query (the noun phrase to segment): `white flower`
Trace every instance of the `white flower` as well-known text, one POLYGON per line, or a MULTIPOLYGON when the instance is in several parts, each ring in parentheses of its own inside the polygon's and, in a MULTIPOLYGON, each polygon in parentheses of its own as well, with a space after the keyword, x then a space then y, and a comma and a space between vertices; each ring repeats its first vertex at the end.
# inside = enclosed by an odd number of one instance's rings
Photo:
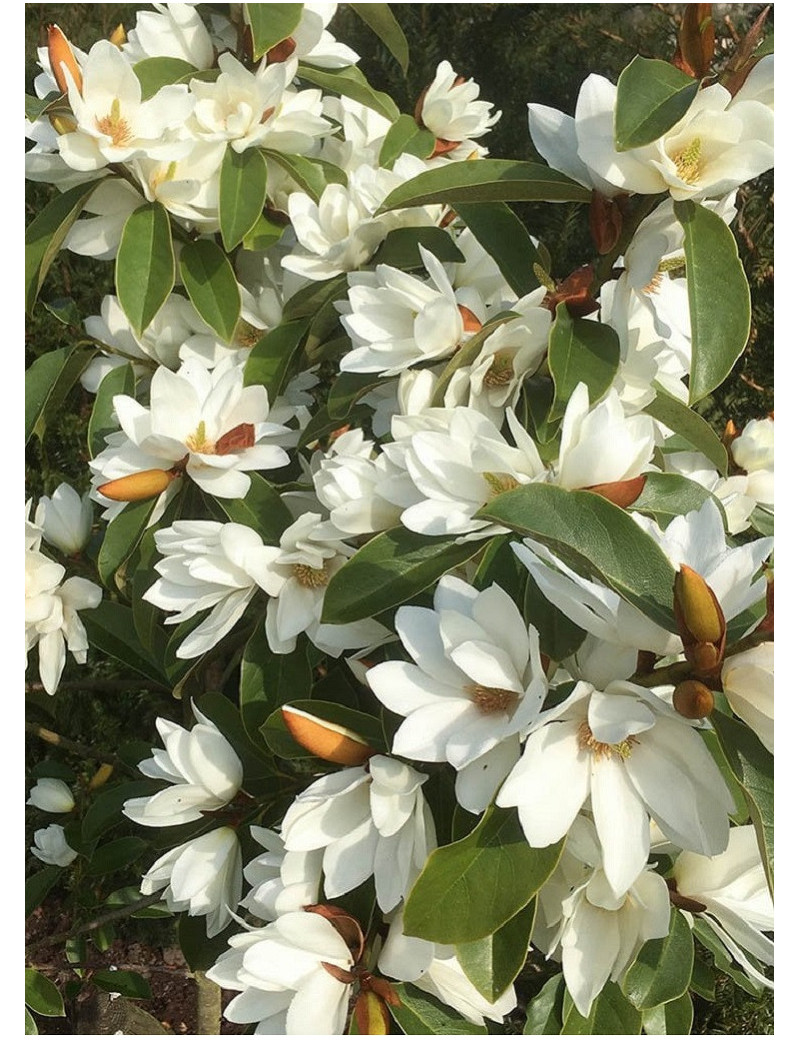
POLYGON ((213 43, 194 5, 186 3, 155 3, 156 12, 137 10, 135 27, 127 33, 127 40, 122 46, 122 52, 132 64, 150 57, 172 57, 188 62, 197 69, 211 68, 214 58, 213 43))
POLYGON ((408 892, 435 843, 435 830, 431 814, 420 788, 427 777, 401 762, 383 755, 373 755, 365 767, 353 767, 322 777, 297 796, 285 815, 282 827, 282 837, 288 852, 306 852, 323 848, 324 893, 330 900, 352 890, 374 875, 378 905, 386 912, 392 910, 408 892))
POLYGON ((457 75, 448 61, 441 61, 438 66, 434 80, 424 93, 419 111, 420 121, 440 140, 446 142, 463 142, 484 136, 501 117, 500 110, 491 115, 492 103, 479 100, 480 87, 471 80, 465 81, 457 75))
POLYGON ((306 906, 317 903, 322 870, 323 850, 286 852, 282 838, 273 831, 263 827, 251 826, 250 831, 253 838, 265 850, 244 867, 244 878, 252 887, 247 896, 241 901, 241 905, 263 921, 271 921, 286 913, 301 910, 306 906))
POLYGON ((716 764, 690 722, 648 690, 617 680, 601 691, 582 681, 563 703, 542 715, 528 738, 522 755, 495 799, 500 807, 516 806, 524 833, 531 847, 546 847, 565 835, 588 798, 601 844, 603 870, 613 893, 621 897, 644 868, 650 852, 650 816, 656 821, 666 837, 680 847, 712 856, 725 850, 728 838, 728 814, 734 811, 734 803, 716 764), (546 789, 549 794, 544 802, 540 793, 546 789))
POLYGON ((743 652, 729 657, 724 661, 721 674, 723 690, 734 712, 743 719, 769 751, 774 753, 774 642, 764 642, 743 652))
POLYGON ((748 478, 743 475, 722 478, 710 461, 699 452, 671 452, 665 456, 665 471, 678 473, 704 486, 711 492, 724 508, 728 531, 732 534, 740 533, 749 527, 749 517, 758 503, 748 493, 748 478))
POLYGON ((761 504, 769 506, 774 506, 774 422, 770 419, 749 420, 742 432, 731 444, 731 452, 737 465, 748 473, 747 493, 761 504))
POLYGON ((774 912, 754 827, 748 825, 731 828, 727 851, 711 858, 683 851, 674 863, 674 876, 678 894, 703 905, 700 915, 713 930, 737 962, 751 979, 770 988, 774 985, 749 959, 749 954, 766 964, 774 963, 774 943, 764 933, 774 931, 774 912))
POLYGON ((223 807, 234 798, 241 786, 243 773, 241 761, 228 741, 213 723, 193 705, 193 711, 198 723, 189 731, 167 719, 157 718, 156 725, 166 750, 153 749, 153 757, 139 763, 139 769, 145 776, 169 782, 170 786, 149 797, 129 799, 123 805, 123 814, 140 825, 152 827, 174 826, 201 819, 204 812, 212 812, 223 807))
POLYGON ((66 813, 71 812, 75 805, 74 798, 70 789, 65 782, 56 778, 45 777, 38 780, 30 792, 30 796, 26 803, 47 812, 56 813, 66 813))
POLYGON ((44 496, 39 501, 36 512, 36 524, 41 527, 44 539, 66 555, 74 555, 81 551, 90 537, 92 524, 92 505, 88 495, 80 496, 69 484, 61 483, 51 498, 44 496))
POLYGON ((221 932, 232 919, 232 911, 240 901, 242 882, 241 850, 235 830, 229 827, 222 827, 182 844, 159 857, 142 879, 140 890, 146 896, 164 889, 164 898, 171 911, 187 911, 190 916, 207 916, 206 929, 209 938, 221 932))
POLYGON ((68 866, 79 854, 67 844, 63 827, 56 824, 51 824, 46 828, 39 829, 34 832, 34 839, 35 845, 30 848, 33 855, 45 864, 62 867, 68 866))
POLYGON ((337 9, 337 3, 326 0, 312 0, 303 4, 303 12, 299 24, 293 31, 291 39, 296 46, 291 55, 319 68, 334 69, 341 68, 357 63, 360 57, 351 48, 336 40, 326 29, 337 9))

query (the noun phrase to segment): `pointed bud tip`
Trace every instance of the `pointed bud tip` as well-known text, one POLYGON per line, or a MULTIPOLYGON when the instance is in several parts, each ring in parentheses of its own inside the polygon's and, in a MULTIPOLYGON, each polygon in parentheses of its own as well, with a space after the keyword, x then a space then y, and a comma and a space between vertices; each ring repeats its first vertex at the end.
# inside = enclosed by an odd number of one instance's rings
POLYGON ((685 647, 690 642, 716 645, 724 638, 726 629, 725 619, 716 596, 711 588, 699 574, 685 564, 681 564, 674 586, 674 609, 679 622, 686 631, 682 633, 685 647))
POLYGON ((688 679, 678 684, 675 688, 672 699, 673 706, 677 713, 685 718, 695 720, 703 719, 709 716, 713 710, 715 705, 713 693, 706 685, 696 679, 688 679))
POLYGON ((59 90, 65 95, 68 91, 68 80, 65 69, 69 72, 74 83, 80 93, 82 89, 82 75, 71 46, 61 29, 55 23, 47 26, 47 46, 50 65, 59 90))
POLYGON ((373 753, 368 744, 357 734, 341 726, 314 716, 290 705, 284 705, 281 710, 285 725, 296 742, 302 747, 316 756, 330 762, 337 764, 349 766, 363 765, 373 753))
POLYGON ((171 471, 156 469, 150 469, 108 482, 98 487, 98 492, 105 497, 114 501, 130 502, 141 501, 155 497, 163 492, 177 475, 171 471))

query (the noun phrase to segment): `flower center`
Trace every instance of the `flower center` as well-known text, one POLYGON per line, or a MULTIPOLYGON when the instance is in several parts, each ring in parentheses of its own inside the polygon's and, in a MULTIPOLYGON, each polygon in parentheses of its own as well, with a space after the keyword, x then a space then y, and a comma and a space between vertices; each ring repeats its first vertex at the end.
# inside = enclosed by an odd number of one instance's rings
POLYGON ((643 287, 642 292, 647 295, 657 294, 660 290, 664 277, 663 273, 657 271, 649 283, 643 287))
POLYGON ((480 684, 476 684, 468 688, 471 699, 480 713, 486 715, 495 714, 501 712, 508 712, 519 700, 519 695, 512 691, 500 688, 487 687, 480 684))
POLYGON ((113 146, 119 147, 129 143, 133 136, 131 129, 127 121, 121 115, 119 98, 114 98, 111 107, 110 113, 102 118, 96 118, 96 124, 99 132, 109 137, 113 146))
POLYGON ((701 164, 701 137, 696 137, 682 151, 671 157, 675 164, 677 176, 686 183, 693 184, 697 182, 699 176, 701 164))
POLYGON ((485 374, 483 380, 484 385, 491 388, 509 385, 514 376, 513 361, 506 355, 497 354, 494 358, 491 366, 485 374))
POLYGON ((510 474, 500 473, 484 472, 482 475, 490 490, 490 500, 498 495, 516 488, 520 486, 520 482, 510 474))
POLYGON ((292 569, 294 576, 300 584, 307 588, 313 589, 323 587, 328 583, 329 577, 328 572, 326 567, 316 568, 303 564, 294 564, 292 569))
POLYGON ((630 756, 633 745, 638 743, 635 737, 629 736, 622 741, 614 744, 610 744, 599 741, 593 735, 588 722, 584 721, 581 725, 578 732, 578 744, 580 750, 590 750, 594 755, 595 759, 610 758, 612 754, 618 755, 622 760, 630 756))
POLYGON ((185 442, 187 448, 192 452, 204 454, 216 454, 216 443, 207 439, 205 422, 201 420, 195 432, 188 437, 185 442))

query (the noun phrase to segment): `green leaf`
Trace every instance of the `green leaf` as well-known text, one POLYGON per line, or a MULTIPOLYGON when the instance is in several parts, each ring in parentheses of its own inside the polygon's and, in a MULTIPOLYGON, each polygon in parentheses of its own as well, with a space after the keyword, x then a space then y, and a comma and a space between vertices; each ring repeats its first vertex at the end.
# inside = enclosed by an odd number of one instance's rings
POLYGON ((647 474, 642 492, 630 508, 640 513, 647 513, 658 519, 663 517, 671 519, 676 516, 699 510, 708 499, 713 497, 711 493, 699 483, 679 474, 654 472, 647 474))
POLYGON ((393 14, 389 4, 353 3, 348 5, 378 37, 399 64, 404 74, 408 73, 409 49, 407 40, 403 31, 393 14))
POLYGON ((58 101, 63 95, 58 91, 51 91, 43 99, 29 94, 25 94, 25 117, 32 122, 36 122, 54 101, 58 101))
POLYGON ((640 1035, 642 1021, 642 1014, 628 1002, 616 984, 608 982, 593 1003, 588 1018, 584 1018, 578 1011, 567 991, 564 998, 562 1035, 640 1035))
POLYGON ((130 635, 135 631, 132 609, 104 598, 98 607, 81 613, 81 620, 86 630, 90 647, 107 654, 128 665, 155 682, 164 684, 164 678, 151 659, 136 647, 130 635))
POLYGON ((749 285, 739 257, 734 236, 722 218, 700 204, 690 200, 674 203, 675 215, 683 226, 685 235, 684 246, 692 338, 692 356, 689 383, 690 405, 706 397, 724 381, 747 344, 750 334, 751 311, 749 285))
POLYGON ((681 997, 667 1003, 645 1010, 643 1016, 643 1025, 644 1033, 648 1035, 690 1035, 692 1031, 693 1017, 693 1003, 688 993, 684 993, 681 997))
POLYGON ((644 411, 685 439, 698 451, 705 455, 722 475, 726 477, 728 470, 728 458, 726 449, 709 424, 703 418, 665 390, 657 383, 653 385, 656 392, 656 398, 645 407, 644 411))
POLYGON ((472 364, 478 356, 483 345, 492 333, 501 326, 516 317, 513 312, 502 312, 498 316, 487 322, 458 349, 450 359, 437 380, 431 398, 431 404, 434 408, 443 406, 445 393, 453 374, 460 368, 472 364))
POLYGON ((690 982, 690 990, 709 1002, 714 1002, 716 998, 716 975, 712 968, 696 953, 694 959, 692 975, 690 982))
POLYGON ((359 399, 383 383, 385 379, 381 376, 370 373, 360 373, 340 372, 334 380, 330 388, 327 399, 327 411, 332 419, 343 419, 348 416, 359 399))
POLYGON ((52 199, 27 227, 25 233, 25 305, 27 314, 32 314, 36 300, 49 268, 59 251, 68 232, 77 219, 97 185, 96 181, 78 185, 52 199))
POLYGON ((226 251, 231 252, 251 230, 262 213, 266 201, 267 185, 267 167, 262 153, 256 148, 249 148, 239 153, 229 144, 225 152, 220 170, 219 199, 219 217, 221 234, 226 251))
POLYGON ((774 53, 774 33, 771 33, 763 39, 761 43, 754 52, 753 56, 756 58, 761 58, 774 53))
POLYGON ((35 432, 41 438, 49 418, 59 409, 70 390, 95 354, 94 349, 63 347, 49 352, 36 359, 25 372, 25 444, 35 432))
POLYGON ((526 1021, 523 1031, 523 1035, 556 1035, 561 1033, 561 1010, 564 998, 565 986, 563 975, 559 974, 548 980, 537 995, 528 1004, 526 1014, 526 1021))
POLYGON ((773 888, 774 866, 774 761, 773 757, 748 726, 715 710, 711 718, 725 756, 744 793, 755 828, 770 893, 773 888))
POLYGON ((577 385, 582 382, 587 385, 590 405, 599 400, 611 385, 618 368, 620 355, 619 339, 615 331, 609 326, 596 321, 572 317, 564 302, 556 307, 556 317, 549 334, 548 363, 555 386, 555 394, 548 419, 552 421, 563 417, 570 398, 577 385))
POLYGON ((557 865, 563 846, 563 840, 546 848, 534 849, 529 846, 521 829, 516 811, 489 806, 475 829, 461 841, 437 849, 432 853, 409 895, 404 914, 405 934, 443 943, 463 944, 491 935, 522 910, 545 882, 557 865))
POLYGON ((198 69, 189 62, 176 57, 163 56, 142 59, 133 65, 133 70, 139 81, 142 93, 142 102, 152 97, 164 86, 177 83, 197 73, 198 69))
POLYGON ((481 548, 480 541, 456 542, 448 536, 430 537, 397 527, 372 538, 333 575, 327 588, 322 613, 322 623, 343 624, 371 617, 402 604, 431 585, 443 574, 474 556, 481 548))
POLYGON ((120 304, 136 335, 141 336, 168 298, 175 284, 175 260, 169 216, 164 207, 158 201, 144 205, 134 211, 125 222, 115 264, 115 285, 120 304))
POLYGON ((696 939, 712 954, 715 967, 733 980, 737 986, 754 996, 760 995, 763 991, 763 986, 754 980, 734 963, 730 953, 714 931, 705 920, 696 916, 693 921, 693 932, 696 939))
POLYGON ((323 282, 314 282, 298 291, 286 302, 283 312, 283 321, 288 322, 303 317, 314 316, 329 302, 343 298, 347 293, 348 287, 346 273, 323 282))
POLYGON ((240 709, 245 727, 251 739, 256 743, 264 739, 260 729, 286 693, 293 698, 306 698, 310 693, 313 679, 304 644, 301 640, 293 652, 286 654, 275 654, 269 648, 264 625, 259 623, 244 650, 240 679, 240 709))
POLYGON ((252 471, 249 475, 251 482, 250 488, 244 499, 217 499, 218 502, 230 520, 253 528, 267 544, 277 545, 283 532, 292 522, 291 514, 278 493, 267 480, 252 471))
POLYGON ((244 726, 242 717, 236 705, 223 694, 215 692, 204 693, 197 700, 197 708, 212 721, 231 744, 242 762, 244 773, 244 788, 255 794, 262 794, 261 790, 254 791, 250 784, 260 784, 267 778, 274 790, 274 780, 271 760, 262 743, 251 739, 244 726))
POLYGON ((394 229, 388 235, 373 258, 373 264, 385 264, 403 270, 411 270, 424 267, 419 247, 422 246, 430 251, 443 263, 464 263, 465 258, 449 234, 441 228, 429 227, 408 227, 394 229))
MULTIPOLYGON (((142 894, 138 887, 131 885, 115 890, 105 901, 105 905, 112 909, 117 909, 130 906, 139 902, 142 898, 142 894)), ((130 917, 138 919, 160 919, 173 917, 172 912, 167 909, 165 903, 147 906, 130 914, 130 917)))
POLYGON ((242 242, 243 249, 251 251, 260 251, 265 250, 278 242, 286 230, 287 224, 279 223, 269 219, 262 212, 252 227, 245 235, 242 242))
POLYGON ((132 364, 129 363, 112 368, 103 378, 97 391, 88 426, 87 436, 90 454, 94 459, 106 446, 106 437, 120 429, 114 410, 113 399, 116 395, 133 396, 135 389, 135 378, 132 364))
MULTIPOLYGON (((155 565, 162 559, 155 542, 155 530, 152 526, 145 533, 139 546, 136 564, 130 583, 133 617, 137 637, 142 647, 161 668, 163 668, 168 638, 163 619, 163 612, 143 598, 156 579, 155 565)), ((166 513, 164 519, 167 525, 172 518, 166 513)))
POLYGON ((759 505, 753 511, 750 515, 749 520, 750 524, 756 532, 765 537, 774 537, 774 512, 759 505))
POLYGON ((34 1020, 26 1006, 25 1011, 25 1035, 38 1035, 38 1029, 34 1020))
POLYGON ((600 496, 588 491, 567 491, 555 485, 529 484, 499 495, 479 511, 477 516, 506 526, 547 546, 570 567, 583 575, 597 578, 670 632, 676 632, 673 604, 674 569, 659 547, 626 512, 600 496))
POLYGON ((97 562, 98 574, 106 587, 116 591, 115 575, 117 571, 132 554, 142 538, 150 520, 157 498, 128 503, 124 509, 108 523, 99 553, 97 562))
POLYGON ((129 799, 150 796, 161 788, 161 784, 150 779, 144 780, 127 781, 102 790, 92 801, 83 818, 82 825, 82 840, 88 843, 96 840, 107 831, 124 820, 122 813, 123 803, 129 799))
MULTIPOLYGON (((398 107, 389 95, 372 87, 359 69, 355 65, 337 69, 323 69, 308 65, 300 64, 297 75, 301 78, 335 94, 348 97, 372 109, 393 123, 400 115, 398 107)), ((342 183, 346 183, 346 178, 342 183)))
POLYGON ((249 3, 244 5, 245 19, 251 28, 253 44, 252 60, 257 61, 274 46, 291 36, 299 24, 303 13, 303 4, 280 3, 276 4, 249 3))
POLYGON ((186 914, 180 914, 178 921, 177 935, 180 947, 190 971, 207 971, 228 948, 227 940, 234 930, 239 930, 241 926, 233 924, 220 933, 210 938, 206 936, 206 916, 191 917, 186 914))
POLYGON ((34 969, 25 968, 25 1002, 35 1013, 48 1017, 62 1017, 65 1013, 62 997, 56 986, 42 974, 34 969))
POLYGON ((436 998, 419 990, 410 984, 393 983, 392 987, 401 1002, 399 1006, 389 1006, 390 1012, 395 1021, 405 1035, 486 1035, 486 1027, 470 1024, 455 1010, 445 1005, 436 998))
POLYGON ((553 604, 547 599, 530 574, 526 584, 523 605, 523 613, 526 624, 531 624, 539 631, 540 650, 552 660, 559 662, 575 653, 583 643, 586 637, 586 632, 567 617, 553 604))
POLYGON ((503 994, 514 981, 524 965, 529 946, 536 907, 536 897, 490 936, 456 946, 456 955, 459 963, 470 981, 486 1000, 493 1003, 503 994))
POLYGON ((43 305, 48 312, 60 322, 69 327, 76 329, 81 329, 82 325, 82 318, 75 300, 69 297, 63 297, 47 301, 43 301, 43 305))
POLYGON ((93 971, 92 980, 99 989, 111 993, 118 993, 122 996, 131 999, 143 999, 148 1000, 152 999, 152 993, 150 985, 143 976, 135 972, 127 970, 103 970, 93 971))
POLYGON ((411 154, 422 159, 428 159, 433 153, 436 142, 435 136, 428 130, 419 126, 414 118, 407 114, 401 114, 393 123, 387 132, 379 153, 379 162, 382 167, 390 168, 398 157, 404 153, 411 154))
POLYGON ((63 869, 53 865, 48 865, 25 879, 25 917, 29 916, 43 901, 58 879, 63 869))
POLYGON ((560 172, 541 164, 511 160, 483 159, 479 161, 450 162, 444 167, 425 171, 392 191, 377 212, 378 214, 399 208, 437 203, 448 203, 452 205, 492 201, 514 201, 589 202, 591 197, 590 191, 560 172))
POLYGON ((641 58, 638 54, 623 71, 618 80, 614 120, 615 147, 617 151, 624 151, 651 143, 661 137, 686 114, 699 89, 700 82, 685 74, 673 65, 661 60, 641 58))
POLYGON ((463 202, 455 206, 456 211, 481 245, 493 257, 509 285, 521 297, 539 287, 539 281, 534 272, 534 265, 541 262, 539 253, 523 223, 504 202, 489 202, 474 204, 463 202))
POLYGON ((295 155, 291 155, 277 151, 265 150, 264 154, 266 158, 273 161, 292 177, 304 193, 308 194, 318 204, 326 187, 332 183, 346 183, 346 175, 334 164, 295 155))
POLYGON ((263 335, 248 354, 244 371, 244 385, 262 385, 266 388, 270 402, 274 401, 284 388, 289 380, 293 361, 297 354, 308 328, 308 322, 305 318, 288 323, 284 322, 263 335))
POLYGON ((148 847, 147 841, 135 836, 126 836, 113 840, 98 847, 92 856, 86 871, 88 876, 99 877, 128 867, 141 857, 148 847))
MULTIPOLYGON (((340 704, 316 699, 296 699, 293 690, 278 690, 277 700, 281 705, 288 704, 300 710, 343 727, 362 737, 373 748, 382 752, 386 750, 380 719, 340 704)), ((269 717, 261 729, 262 736, 272 752, 281 758, 294 759, 315 757, 308 750, 297 743, 291 735, 285 723, 280 706, 269 717)))
POLYGON ((240 290, 234 273, 226 254, 213 241, 201 239, 183 246, 180 257, 181 276, 192 303, 201 317, 220 337, 225 343, 230 343, 236 330, 241 308, 240 290))
POLYGON ((694 955, 694 945, 691 931, 682 913, 673 909, 671 913, 669 933, 663 938, 650 940, 644 944, 622 981, 622 991, 633 1005, 639 1009, 654 1008, 661 1004, 678 999, 686 992, 691 978, 694 955))

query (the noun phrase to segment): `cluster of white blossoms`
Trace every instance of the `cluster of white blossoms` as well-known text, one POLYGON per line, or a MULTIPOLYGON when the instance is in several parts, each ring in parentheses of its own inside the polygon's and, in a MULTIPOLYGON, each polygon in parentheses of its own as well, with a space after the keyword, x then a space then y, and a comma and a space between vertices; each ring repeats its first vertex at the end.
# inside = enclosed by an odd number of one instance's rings
MULTIPOLYGON (((168 3, 137 13, 135 27, 80 52, 53 26, 35 85, 41 111, 28 125, 27 176, 78 193, 62 248, 117 264, 117 289, 84 324, 95 353, 80 379, 96 400, 86 497, 63 485, 26 517, 26 650, 36 647, 43 688, 55 693, 68 650, 83 664, 90 646, 78 612, 101 605, 101 588, 66 568, 87 556, 95 503, 117 541, 100 549, 107 600, 137 623, 173 627, 167 687, 217 671, 229 702, 235 668, 283 677, 286 684, 253 697, 245 722, 193 703, 194 727, 157 719, 162 745, 138 767, 153 788, 124 802, 124 816, 138 828, 158 829, 160 854, 141 880, 141 893, 205 921, 209 938, 229 929, 229 947, 207 976, 237 994, 225 1014, 261 1034, 318 1035, 379 1032, 407 986, 431 995, 474 1026, 501 1021, 518 1003, 512 983, 490 1001, 461 944, 413 935, 403 914, 436 854, 474 814, 502 814, 530 850, 564 849, 539 894, 530 941, 543 957, 559 961, 575 1008, 585 1017, 608 980, 620 982, 647 940, 664 938, 677 911, 704 923, 751 981, 766 986, 773 924, 767 877, 708 720, 713 708, 773 751, 771 571, 774 462, 772 418, 756 419, 721 440, 688 407, 699 347, 684 252, 689 246, 672 202, 692 201, 728 234, 738 186, 772 166, 771 58, 762 58, 735 95, 719 82, 703 87, 665 135, 623 151, 615 147, 616 86, 594 74, 581 87, 575 117, 531 104, 530 134, 542 159, 608 206, 635 194, 655 198, 596 285, 580 270, 557 284, 540 263, 522 279, 494 257, 493 235, 428 192, 395 206, 414 178, 480 166, 500 112, 443 60, 410 116, 394 111, 357 70, 358 55, 327 31, 336 3, 293 4, 295 26, 283 39, 267 39, 255 5, 233 5, 230 19, 201 5, 168 3), (153 251, 166 227, 167 257, 148 267, 144 297, 119 273, 145 217, 153 251), (492 516, 493 503, 515 489, 552 494, 552 518, 492 516), (625 523, 636 552, 612 546, 620 575, 642 562, 641 586, 593 565, 586 542, 613 544, 613 525, 625 523), (653 594, 647 570, 654 558, 674 580, 674 617, 653 594), (588 534, 560 502, 595 503, 600 518, 588 534), (246 228, 231 184, 258 203, 246 228), (330 590, 349 594, 349 610, 331 622, 330 590), (516 533, 541 521, 541 539, 516 533)), ((57 824, 35 833, 35 857, 65 868, 78 855, 57 824)), ((50 777, 33 788, 29 804, 44 812, 71 812, 71 790, 50 777)), ((526 230, 520 247, 543 258, 526 230)), ((146 675, 163 665, 148 647, 146 675)))

